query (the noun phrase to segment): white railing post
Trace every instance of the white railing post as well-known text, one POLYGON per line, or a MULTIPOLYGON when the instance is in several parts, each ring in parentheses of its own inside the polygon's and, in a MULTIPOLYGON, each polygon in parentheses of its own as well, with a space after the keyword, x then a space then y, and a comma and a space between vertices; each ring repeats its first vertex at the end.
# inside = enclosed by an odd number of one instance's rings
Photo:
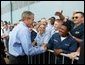
POLYGON ((64 57, 63 55, 62 64, 64 64, 64 57))

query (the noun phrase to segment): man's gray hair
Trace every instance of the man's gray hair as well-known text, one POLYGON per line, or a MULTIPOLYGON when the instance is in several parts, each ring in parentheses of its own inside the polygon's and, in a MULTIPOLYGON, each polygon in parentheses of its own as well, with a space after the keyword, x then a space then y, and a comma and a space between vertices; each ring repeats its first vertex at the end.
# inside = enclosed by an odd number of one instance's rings
POLYGON ((35 14, 30 11, 24 11, 21 16, 21 17, 23 21, 25 17, 26 18, 30 16, 30 15, 34 15, 35 14))

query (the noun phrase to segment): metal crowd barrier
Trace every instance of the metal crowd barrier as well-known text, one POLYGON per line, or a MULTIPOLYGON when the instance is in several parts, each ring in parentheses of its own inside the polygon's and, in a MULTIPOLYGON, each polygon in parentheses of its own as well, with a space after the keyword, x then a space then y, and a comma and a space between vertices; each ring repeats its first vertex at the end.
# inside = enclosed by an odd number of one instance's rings
MULTIPOLYGON (((47 52, 37 55, 33 56, 28 56, 28 64, 57 64, 56 60, 58 59, 57 56, 54 55, 54 51, 49 49, 48 48, 47 52)), ((65 57, 68 57, 67 54, 62 53, 60 54, 62 57, 62 64, 64 64, 64 63, 65 59, 64 61, 65 57)), ((74 60, 71 60, 71 64, 73 64, 74 60)), ((76 57, 75 60, 78 60, 80 58, 76 57)))
MULTIPOLYGON (((64 57, 68 57, 67 54, 63 53, 59 54, 62 56, 63 56, 62 64, 64 64, 64 57)), ((73 61, 72 59, 71 63, 72 65, 74 60, 78 60, 79 60, 78 56, 77 58, 76 56, 73 61)), ((54 53, 54 51, 49 49, 46 51, 52 52, 50 53, 54 53)), ((55 58, 57 58, 56 55, 55 58)), ((55 63, 56 65, 56 62, 55 63)))

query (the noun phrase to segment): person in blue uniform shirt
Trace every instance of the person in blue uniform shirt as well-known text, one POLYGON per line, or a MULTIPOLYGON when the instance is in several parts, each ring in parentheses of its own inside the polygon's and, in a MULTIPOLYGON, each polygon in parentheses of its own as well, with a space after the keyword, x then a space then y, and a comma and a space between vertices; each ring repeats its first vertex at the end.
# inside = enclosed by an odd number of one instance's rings
MULTIPOLYGON (((76 52, 74 52, 70 54, 69 53, 69 57, 74 59, 76 56, 79 56, 80 50, 80 45, 82 45, 81 41, 82 43, 84 36, 84 12, 78 11, 74 12, 73 15, 72 20, 69 20, 69 22, 67 21, 69 23, 73 23, 72 27, 71 25, 71 30, 69 34, 78 42, 78 47, 79 47, 76 52), (78 53, 77 54, 77 52, 78 52, 78 53)), ((56 12, 58 13, 60 18, 64 20, 65 18, 60 12, 56 12)))
POLYGON ((45 52, 46 50, 46 46, 44 44, 41 46, 33 47, 31 41, 31 32, 29 28, 33 26, 32 25, 34 18, 34 14, 30 11, 25 11, 23 12, 21 18, 22 16, 22 21, 15 27, 14 28, 10 33, 9 36, 9 53, 10 55, 9 56, 10 64, 28 64, 29 63, 28 58, 29 55, 34 55, 45 52))
MULTIPOLYGON (((77 11, 73 13, 73 17, 72 17, 72 20, 67 20, 67 23, 71 24, 71 30, 69 34, 78 42, 78 46, 79 48, 78 49, 77 51, 80 51, 80 47, 79 47, 81 43, 84 36, 84 12, 81 12, 81 11, 77 11), (72 24, 71 23, 72 23, 72 24)), ((62 15, 62 13, 59 12, 56 12, 57 13, 56 15, 58 15, 60 17, 60 19, 64 20, 66 18, 62 15)))
POLYGON ((80 52, 80 45, 82 45, 81 41, 82 42, 84 38, 84 13, 80 11, 79 12, 75 12, 73 15, 73 21, 75 24, 73 28, 70 32, 70 34, 78 43, 78 47, 77 51, 70 54, 69 53, 69 57, 73 58, 75 58, 77 56, 79 56, 80 52), (77 52, 78 52, 78 53, 77 54, 77 52), (72 57, 72 56, 73 56, 73 57, 72 57))
POLYGON ((83 24, 84 20, 84 13, 82 12, 75 12, 73 15, 72 19, 73 18, 74 25, 75 24, 73 28, 70 32, 74 39, 76 39, 76 40, 79 44, 82 40, 84 35, 84 22, 83 24))
POLYGON ((61 12, 56 12, 55 15, 59 16, 61 20, 62 20, 68 23, 69 24, 71 24, 71 29, 70 33, 75 40, 79 43, 81 43, 82 39, 84 35, 84 12, 78 11, 74 12, 73 15, 72 20, 68 19, 65 19, 65 18, 61 12))
MULTIPOLYGON (((77 44, 76 40, 72 38, 73 37, 69 35, 70 27, 71 26, 67 23, 63 23, 59 29, 59 33, 57 33, 53 34, 53 35, 49 41, 48 44, 48 48, 53 49, 55 53, 55 55, 60 55, 60 53, 69 53, 73 52, 77 50, 77 44)), ((62 60, 58 60, 57 64, 58 63, 62 63, 60 61, 62 60)), ((63 59, 61 57, 58 59, 63 59)))

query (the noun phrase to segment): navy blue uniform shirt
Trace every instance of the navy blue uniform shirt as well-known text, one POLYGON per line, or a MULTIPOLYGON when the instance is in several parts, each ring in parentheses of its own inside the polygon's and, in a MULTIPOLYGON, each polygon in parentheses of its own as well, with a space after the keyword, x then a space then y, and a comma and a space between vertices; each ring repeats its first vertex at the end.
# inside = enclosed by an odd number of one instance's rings
POLYGON ((73 39, 69 34, 62 42, 61 39, 61 35, 60 37, 59 33, 57 33, 53 34, 53 35, 49 41, 48 44, 48 48, 52 49, 52 50, 57 48, 62 49, 64 53, 68 53, 76 51, 77 47, 77 41, 76 43, 75 39, 73 39))

